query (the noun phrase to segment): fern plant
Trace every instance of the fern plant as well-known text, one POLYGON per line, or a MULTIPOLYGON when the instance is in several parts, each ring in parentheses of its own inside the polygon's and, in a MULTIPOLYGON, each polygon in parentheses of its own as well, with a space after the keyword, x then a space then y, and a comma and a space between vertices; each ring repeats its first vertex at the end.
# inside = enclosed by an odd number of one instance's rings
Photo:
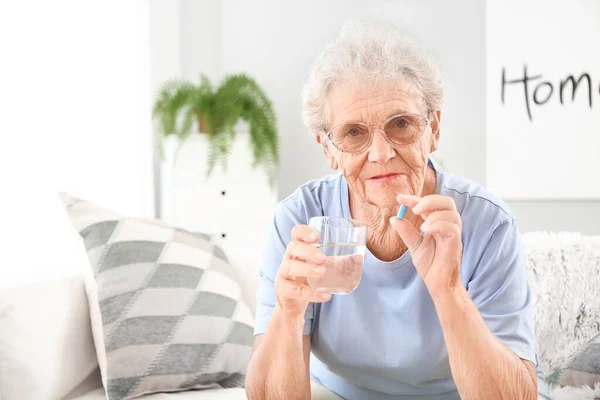
POLYGON ((250 130, 250 144, 253 157, 253 168, 260 166, 265 170, 271 184, 273 184, 278 160, 278 138, 276 130, 276 119, 271 102, 254 79, 244 74, 229 75, 216 90, 206 76, 201 76, 199 85, 176 79, 169 80, 159 90, 154 103, 153 116, 157 127, 158 141, 162 157, 163 151, 162 140, 170 135, 178 136, 181 144, 193 130, 194 126, 202 127, 203 132, 208 134, 209 149, 208 154, 208 175, 219 162, 225 170, 235 135, 234 128, 240 119, 248 121, 250 130))

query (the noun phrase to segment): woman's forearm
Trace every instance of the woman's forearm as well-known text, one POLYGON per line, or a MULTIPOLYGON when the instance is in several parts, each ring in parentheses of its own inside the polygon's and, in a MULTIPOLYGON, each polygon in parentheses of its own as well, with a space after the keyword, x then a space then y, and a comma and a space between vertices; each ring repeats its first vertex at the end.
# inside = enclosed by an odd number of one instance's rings
POLYGON ((264 400, 287 399, 310 400, 310 384, 309 369, 304 356, 303 346, 304 340, 302 335, 304 323, 303 316, 297 317, 285 316, 276 305, 267 330, 258 346, 253 352, 248 366, 246 382, 246 393, 249 400, 264 400))
POLYGON ((479 399, 537 399, 537 379, 534 366, 528 365, 491 333, 464 287, 460 286, 454 293, 448 293, 434 298, 434 302, 442 328, 449 355, 450 364, 453 377, 462 400, 479 399))

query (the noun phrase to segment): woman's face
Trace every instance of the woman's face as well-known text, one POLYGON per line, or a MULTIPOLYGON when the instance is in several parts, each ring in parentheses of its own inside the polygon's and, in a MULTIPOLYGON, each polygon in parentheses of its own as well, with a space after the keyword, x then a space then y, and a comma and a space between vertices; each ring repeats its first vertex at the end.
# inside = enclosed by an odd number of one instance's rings
MULTIPOLYGON (((396 146, 387 141, 380 132, 376 132, 369 147, 361 153, 342 153, 330 143, 324 143, 324 150, 330 166, 343 172, 352 193, 368 203, 381 207, 393 208, 398 207, 394 197, 399 193, 418 194, 423 187, 429 154, 437 149, 439 134, 439 119, 440 115, 439 111, 428 116, 433 119, 421 137, 414 143, 402 146, 396 146)), ((329 129, 343 122, 356 121, 380 128, 389 117, 401 113, 409 113, 428 117, 426 107, 419 96, 412 93, 408 84, 402 81, 387 82, 377 85, 367 80, 359 81, 348 80, 340 83, 333 88, 330 97, 330 124, 329 129)))

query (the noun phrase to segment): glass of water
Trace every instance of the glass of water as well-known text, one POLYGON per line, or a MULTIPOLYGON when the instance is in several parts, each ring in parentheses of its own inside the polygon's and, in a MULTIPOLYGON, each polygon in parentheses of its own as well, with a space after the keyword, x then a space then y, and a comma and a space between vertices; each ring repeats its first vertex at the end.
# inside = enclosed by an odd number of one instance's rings
POLYGON ((312 276, 307 279, 310 286, 316 290, 330 292, 336 294, 347 294, 352 292, 358 285, 361 279, 363 266, 366 250, 367 226, 364 222, 340 217, 324 217, 314 217, 309 220, 309 225, 317 230, 320 240, 315 244, 327 257, 324 263, 326 271, 321 277, 312 276))

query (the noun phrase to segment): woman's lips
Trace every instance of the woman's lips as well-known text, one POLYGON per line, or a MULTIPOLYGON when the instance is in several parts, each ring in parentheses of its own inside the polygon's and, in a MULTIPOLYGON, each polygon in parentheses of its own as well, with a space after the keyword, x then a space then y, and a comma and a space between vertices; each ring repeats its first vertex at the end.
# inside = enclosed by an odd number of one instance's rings
POLYGON ((390 173, 392 174, 388 174, 377 176, 370 178, 370 180, 377 182, 385 182, 393 179, 400 175, 401 174, 394 173, 390 173))

